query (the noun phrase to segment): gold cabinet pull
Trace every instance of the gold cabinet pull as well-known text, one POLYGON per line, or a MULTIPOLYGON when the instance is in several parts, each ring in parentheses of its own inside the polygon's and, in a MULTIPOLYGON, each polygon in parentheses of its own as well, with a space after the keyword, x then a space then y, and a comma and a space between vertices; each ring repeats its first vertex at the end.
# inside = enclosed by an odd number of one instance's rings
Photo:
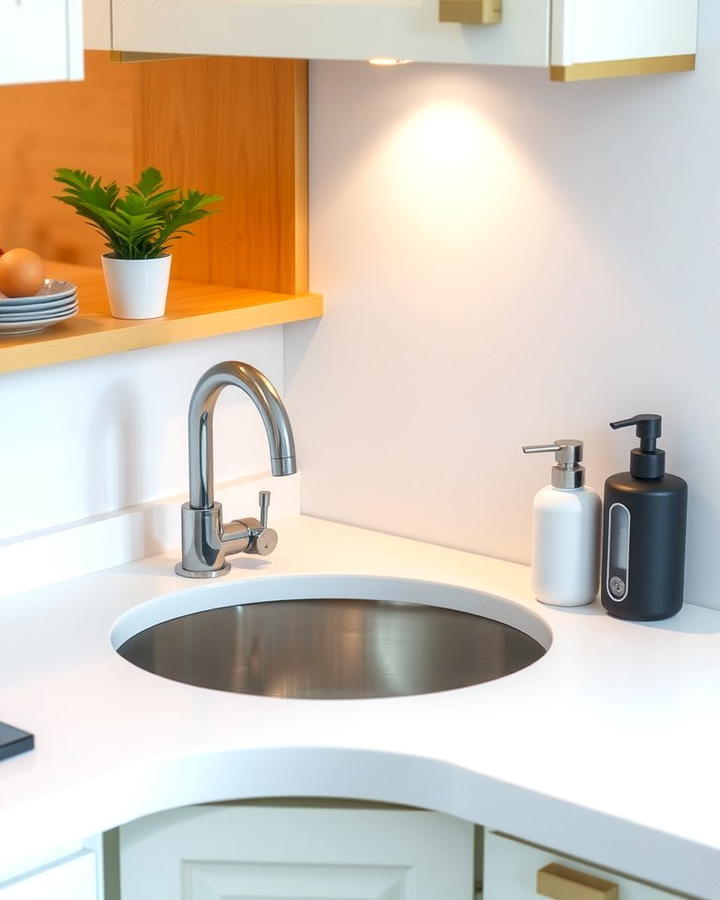
POLYGON ((562 866, 556 863, 552 863, 538 870, 536 891, 539 895, 557 900, 619 900, 618 885, 600 878, 562 866))
POLYGON ((451 22, 480 25, 497 24, 501 22, 502 0, 439 0, 439 22, 451 22))

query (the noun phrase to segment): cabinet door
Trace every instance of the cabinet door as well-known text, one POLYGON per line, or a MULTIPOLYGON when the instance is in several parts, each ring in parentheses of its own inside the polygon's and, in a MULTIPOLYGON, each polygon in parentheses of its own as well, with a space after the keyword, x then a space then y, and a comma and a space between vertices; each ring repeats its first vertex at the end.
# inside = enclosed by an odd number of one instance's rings
POLYGON ((0 884, 0 900, 97 900, 97 884, 95 854, 90 851, 84 851, 72 857, 28 875, 0 884))
POLYGON ((549 62, 549 0, 504 0, 500 24, 468 25, 439 21, 439 0, 253 0, 113 0, 113 45, 116 50, 127 51, 368 60, 377 57, 425 61, 544 66, 549 62))
POLYGON ((551 74, 554 79, 568 81, 594 78, 690 70, 694 68, 697 37, 698 0, 602 0, 553 0, 552 15, 551 74))
POLYGON ((75 79, 82 79, 83 73, 82 0, 0 0, 0 84, 14 84, 75 79))
POLYGON ((263 898, 349 900, 473 900, 473 825, 446 816, 422 811, 233 806, 205 806, 176 810, 144 818, 120 829, 121 900, 153 900, 184 897, 188 900, 238 900, 263 898))
POLYGON ((110 50, 112 46, 111 25, 111 0, 84 0, 83 7, 84 50, 110 50))
POLYGON ((549 896, 576 897, 603 896, 602 889, 594 882, 597 893, 587 892, 587 876, 616 887, 615 893, 610 887, 607 896, 624 900, 677 900, 677 895, 560 855, 551 851, 542 849, 487 831, 485 837, 483 888, 483 900, 537 900, 549 896), (553 864, 561 867, 561 872, 553 869, 549 872, 550 893, 537 893, 538 872, 553 864))

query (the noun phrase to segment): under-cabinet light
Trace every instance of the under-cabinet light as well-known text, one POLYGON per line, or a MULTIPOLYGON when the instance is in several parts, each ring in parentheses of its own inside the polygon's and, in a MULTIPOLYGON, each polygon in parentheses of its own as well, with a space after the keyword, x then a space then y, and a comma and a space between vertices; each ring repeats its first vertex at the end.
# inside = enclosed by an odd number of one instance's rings
POLYGON ((380 57, 369 58, 368 61, 371 65, 380 66, 393 66, 409 64, 413 60, 405 59, 400 59, 380 57))

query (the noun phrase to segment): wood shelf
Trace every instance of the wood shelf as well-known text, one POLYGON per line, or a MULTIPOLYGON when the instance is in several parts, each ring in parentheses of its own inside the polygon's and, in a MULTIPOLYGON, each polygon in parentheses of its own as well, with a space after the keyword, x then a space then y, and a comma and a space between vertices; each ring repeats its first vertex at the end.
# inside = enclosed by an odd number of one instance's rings
POLYGON ((319 317, 324 310, 321 294, 286 294, 171 279, 166 316, 157 319, 123 320, 111 318, 101 270, 64 263, 48 263, 48 276, 77 284, 80 310, 77 317, 34 334, 0 337, 0 372, 7 372, 138 349, 175 343, 319 317))

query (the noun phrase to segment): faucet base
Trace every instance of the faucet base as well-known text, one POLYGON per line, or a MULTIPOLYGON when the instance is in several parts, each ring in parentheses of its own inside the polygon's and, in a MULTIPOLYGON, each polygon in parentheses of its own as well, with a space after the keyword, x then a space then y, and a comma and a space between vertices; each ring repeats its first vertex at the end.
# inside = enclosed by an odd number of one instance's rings
POLYGON ((193 579, 200 579, 215 578, 223 576, 229 572, 231 568, 230 563, 226 562, 223 564, 222 568, 215 570, 194 571, 185 569, 180 561, 174 567, 175 573, 180 576, 193 579))

